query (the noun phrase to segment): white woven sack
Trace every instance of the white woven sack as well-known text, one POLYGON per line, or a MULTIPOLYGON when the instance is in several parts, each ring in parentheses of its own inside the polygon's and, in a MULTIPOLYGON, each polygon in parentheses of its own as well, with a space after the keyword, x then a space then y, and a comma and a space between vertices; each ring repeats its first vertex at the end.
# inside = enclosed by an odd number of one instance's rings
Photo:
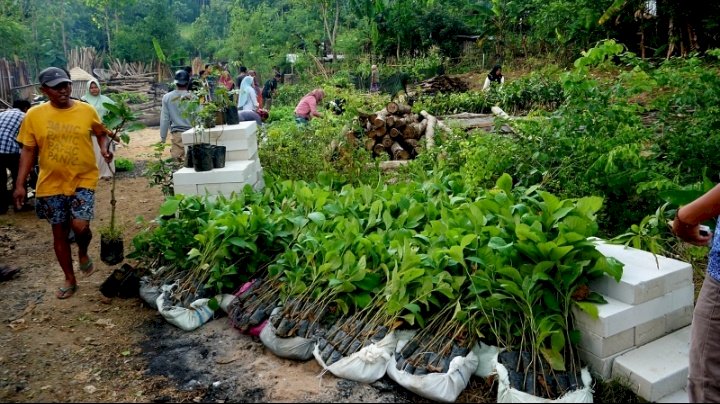
MULTIPOLYGON (((302 361, 306 361, 313 357, 313 352, 317 343, 312 339, 300 337, 281 338, 276 335, 276 329, 272 323, 272 321, 268 321, 266 325, 260 333, 260 339, 265 346, 278 357, 302 361)), ((271 314, 271 318, 281 311, 281 307, 276 307, 271 314)))
POLYGON ((338 377, 363 383, 371 383, 377 381, 385 375, 388 362, 392 356, 397 343, 396 335, 391 331, 381 341, 369 345, 348 356, 341 359, 327 366, 321 357, 321 353, 317 345, 313 351, 313 355, 324 370, 323 372, 328 371, 338 377))
POLYGON ((586 367, 581 370, 581 376, 584 387, 568 393, 557 399, 553 400, 536 396, 513 388, 510 384, 508 372, 504 365, 498 363, 496 369, 498 377, 498 390, 497 403, 593 403, 593 391, 591 387, 592 379, 589 372, 586 367))

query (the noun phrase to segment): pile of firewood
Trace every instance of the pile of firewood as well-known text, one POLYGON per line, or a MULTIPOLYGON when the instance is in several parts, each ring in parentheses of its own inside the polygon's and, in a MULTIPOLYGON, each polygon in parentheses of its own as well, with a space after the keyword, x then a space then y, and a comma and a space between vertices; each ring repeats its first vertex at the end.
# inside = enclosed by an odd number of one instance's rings
POLYGON ((434 128, 437 119, 423 111, 419 114, 412 113, 409 105, 402 104, 395 102, 390 102, 382 110, 369 114, 361 114, 358 118, 363 129, 363 134, 350 133, 352 143, 356 143, 358 138, 363 140, 364 146, 368 151, 372 151, 375 156, 388 155, 391 160, 409 160, 414 158, 422 152, 421 140, 425 138, 427 148, 433 144, 434 128))
POLYGON ((445 75, 438 75, 419 83, 418 87, 420 91, 427 94, 459 92, 465 92, 469 89, 467 83, 460 79, 453 78, 445 75))

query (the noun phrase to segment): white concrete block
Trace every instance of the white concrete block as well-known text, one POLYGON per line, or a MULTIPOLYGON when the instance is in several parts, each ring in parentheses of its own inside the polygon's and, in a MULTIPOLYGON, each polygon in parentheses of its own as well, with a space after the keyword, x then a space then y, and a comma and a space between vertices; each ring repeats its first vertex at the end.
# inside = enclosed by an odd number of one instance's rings
POLYGON ((591 318, 588 314, 573 307, 573 312, 577 327, 581 332, 590 331, 602 337, 608 337, 658 318, 663 317, 667 314, 684 307, 691 303, 694 292, 694 285, 689 285, 658 298, 636 305, 630 305, 610 297, 604 296, 609 303, 597 305, 599 314, 598 318, 591 318))
POLYGON ((226 150, 226 162, 230 161, 249 160, 257 160, 257 147, 251 147, 245 150, 226 150))
POLYGON ((579 347, 599 358, 606 358, 627 350, 635 346, 635 336, 634 329, 628 329, 617 334, 606 337, 602 337, 589 331, 581 331, 581 338, 579 347))
POLYGON ((687 379, 689 362, 688 358, 690 335, 690 327, 686 327, 617 357, 613 363, 612 377, 625 377, 629 379, 631 387, 637 386, 636 391, 638 396, 653 402, 682 388, 687 384, 687 379))
POLYGON ((236 125, 217 125, 213 128, 198 130, 193 128, 182 133, 182 141, 185 145, 204 142, 214 144, 219 140, 226 141, 247 139, 250 135, 255 136, 257 132, 257 126, 255 122, 241 122, 236 125))
POLYGON ((590 372, 602 380, 606 380, 610 378, 612 374, 613 362, 619 356, 636 349, 634 347, 610 356, 603 358, 597 356, 581 348, 578 348, 578 354, 581 360, 588 365, 590 372))
POLYGON ((689 396, 686 387, 682 388, 661 398, 656 401, 658 403, 689 403, 689 396))
POLYGON ((234 182, 236 183, 227 183, 205 184, 201 184, 197 185, 198 190, 200 195, 206 195, 204 194, 214 195, 221 194, 225 196, 229 196, 233 193, 240 193, 246 185, 254 185, 251 183, 234 182))
POLYGON ((249 183, 251 178, 255 178, 252 183, 256 180, 258 168, 255 161, 249 160, 241 160, 239 161, 226 161, 225 167, 201 172, 196 171, 192 168, 185 167, 173 173, 173 185, 196 184, 231 183, 238 182, 249 183))
POLYGON ((692 305, 688 305, 672 312, 666 314, 666 334, 667 334, 684 327, 690 325, 692 321, 694 306, 692 305))
POLYGON ((660 338, 667 334, 666 329, 666 316, 663 316, 639 325, 634 328, 635 332, 635 346, 641 346, 660 338))
POLYGON ((255 134, 252 134, 242 139, 224 140, 218 141, 217 145, 224 145, 228 151, 247 150, 253 152, 249 155, 253 155, 258 150, 257 143, 257 139, 255 134))
POLYGON ((197 185, 193 184, 175 184, 173 185, 174 189, 174 194, 179 195, 179 194, 186 195, 197 195, 197 185))
POLYGON ((656 256, 648 252, 622 245, 607 244, 603 240, 595 239, 597 249, 606 256, 615 258, 624 264, 623 274, 619 283, 607 276, 592 281, 590 286, 592 290, 628 304, 640 304, 659 297, 671 291, 692 284, 692 266, 688 263, 661 256, 656 256))

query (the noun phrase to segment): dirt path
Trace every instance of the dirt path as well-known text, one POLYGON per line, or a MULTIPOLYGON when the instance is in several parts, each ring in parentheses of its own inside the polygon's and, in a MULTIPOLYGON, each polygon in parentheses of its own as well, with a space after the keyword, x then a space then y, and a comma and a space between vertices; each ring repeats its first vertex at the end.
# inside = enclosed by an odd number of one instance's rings
MULTIPOLYGON (((20 273, 10 281, 0 282, 0 299, 3 309, 0 313, 0 401, 5 402, 249 402, 425 402, 386 379, 367 385, 338 379, 328 373, 318 378, 321 369, 315 360, 303 363, 277 358, 258 341, 237 332, 228 322, 227 317, 218 318, 192 332, 185 332, 168 323, 139 299, 116 299, 104 304, 98 288, 115 268, 106 265, 99 260, 99 235, 97 231, 90 247, 90 253, 99 269, 89 278, 79 277, 79 289, 73 297, 62 301, 55 298, 55 292, 64 279, 52 249, 50 226, 37 218, 32 211, 16 213, 11 212, 0 217, 0 264, 20 268, 20 273)), ((152 144, 159 139, 158 128, 149 128, 133 134, 130 146, 119 148, 115 155, 135 160, 138 167, 134 173, 119 173, 117 180, 117 218, 125 230, 125 254, 132 250, 132 237, 145 226, 135 222, 138 216, 149 222, 164 199, 158 187, 151 188, 138 171, 153 154, 152 144)), ((96 230, 110 219, 110 183, 101 181, 97 189, 95 218, 91 227, 96 230)))

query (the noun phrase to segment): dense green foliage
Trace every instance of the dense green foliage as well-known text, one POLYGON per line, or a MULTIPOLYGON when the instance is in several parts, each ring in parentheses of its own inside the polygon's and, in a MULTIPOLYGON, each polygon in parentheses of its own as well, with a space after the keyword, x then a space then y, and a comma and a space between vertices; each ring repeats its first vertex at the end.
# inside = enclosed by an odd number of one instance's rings
POLYGON ((564 64, 575 59, 581 51, 606 38, 614 38, 649 57, 685 56, 694 51, 704 51, 718 46, 720 4, 666 0, 657 0, 654 14, 641 0, 529 0, 520 2, 504 0, 461 1, 449 0, 343 0, 336 1, 276 0, 257 1, 239 0, 192 1, 188 0, 111 1, 107 0, 68 0, 60 2, 39 0, 35 1, 6 1, 0 8, 0 29, 3 39, 0 57, 18 57, 31 63, 38 70, 47 65, 65 65, 71 48, 91 46, 106 52, 105 56, 114 59, 148 63, 157 57, 152 41, 156 40, 171 66, 187 65, 196 55, 207 61, 228 61, 236 68, 241 64, 254 67, 264 78, 270 74, 272 66, 279 66, 286 72, 314 71, 318 58, 340 54, 345 58, 327 69, 367 73, 370 62, 389 60, 393 65, 407 66, 406 59, 440 54, 446 67, 488 67, 497 62, 540 56, 564 64), (298 60, 292 68, 286 60, 286 54, 299 54, 298 60), (638 32, 644 32, 642 48, 638 42, 638 32))

